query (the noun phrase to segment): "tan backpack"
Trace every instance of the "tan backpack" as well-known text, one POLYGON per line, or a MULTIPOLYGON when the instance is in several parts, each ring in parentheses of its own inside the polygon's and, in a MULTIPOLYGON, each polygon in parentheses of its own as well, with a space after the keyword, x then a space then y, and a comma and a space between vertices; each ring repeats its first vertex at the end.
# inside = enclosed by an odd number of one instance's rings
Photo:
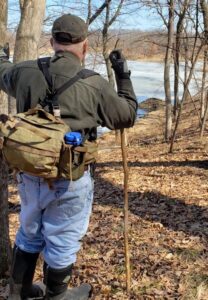
MULTIPOLYGON (((27 173, 49 179, 52 179, 61 177, 72 180, 76 180, 82 176, 84 172, 84 166, 95 161, 97 150, 97 143, 87 141, 82 145, 75 147, 72 145, 65 145, 64 138, 65 133, 72 130, 63 122, 58 115, 60 111, 58 104, 58 97, 62 92, 68 88, 80 78, 84 79, 97 73, 87 70, 82 70, 53 93, 48 93, 43 103, 35 108, 31 109, 26 112, 17 114, 14 116, 10 116, 6 122, 0 122, 0 135, 4 137, 3 147, 2 151, 6 160, 11 167, 27 173), (50 108, 48 113, 44 108, 46 105, 50 108)), ((49 58, 45 58, 38 60, 39 67, 44 74, 48 83, 50 83, 48 68, 49 58)))
POLYGON ((34 108, 24 113, 20 113, 12 117, 10 117, 6 123, 0 123, 0 130, 1 134, 4 138, 3 149, 2 148, 3 154, 10 167, 38 176, 46 178, 55 178, 59 176, 58 166, 60 158, 60 154, 64 146, 64 134, 68 131, 70 131, 69 127, 60 119, 58 119, 43 109, 39 108, 34 108))

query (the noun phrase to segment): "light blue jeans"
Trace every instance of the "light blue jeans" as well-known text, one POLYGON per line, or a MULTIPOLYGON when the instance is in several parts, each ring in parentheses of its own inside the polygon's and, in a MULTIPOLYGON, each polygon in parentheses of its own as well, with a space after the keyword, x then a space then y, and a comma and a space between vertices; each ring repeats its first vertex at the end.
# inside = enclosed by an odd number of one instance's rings
POLYGON ((31 253, 42 252, 45 262, 52 268, 60 269, 68 266, 76 261, 76 254, 79 250, 81 245, 80 241, 85 234, 89 224, 89 220, 92 209, 94 183, 89 171, 85 171, 84 175, 79 180, 71 182, 67 180, 61 179, 54 181, 51 189, 45 179, 23 173, 19 173, 17 177, 18 183, 18 187, 21 200, 20 227, 17 233, 15 243, 20 249, 31 253))

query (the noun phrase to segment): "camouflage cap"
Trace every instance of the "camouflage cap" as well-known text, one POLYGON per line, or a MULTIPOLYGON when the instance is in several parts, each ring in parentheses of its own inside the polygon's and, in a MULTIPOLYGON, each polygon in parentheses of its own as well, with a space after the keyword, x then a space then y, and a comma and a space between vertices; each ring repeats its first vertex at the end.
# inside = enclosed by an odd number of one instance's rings
POLYGON ((87 25, 84 21, 84 20, 77 16, 69 14, 65 14, 55 20, 53 24, 52 31, 52 35, 55 40, 59 43, 61 44, 65 44, 78 43, 86 39, 87 35, 87 25))

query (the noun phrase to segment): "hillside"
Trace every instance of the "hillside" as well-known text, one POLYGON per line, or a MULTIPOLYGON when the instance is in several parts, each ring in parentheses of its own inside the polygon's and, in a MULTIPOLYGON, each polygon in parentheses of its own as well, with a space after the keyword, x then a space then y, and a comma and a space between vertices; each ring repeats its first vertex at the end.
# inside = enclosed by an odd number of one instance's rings
MULTIPOLYGON (((208 257, 207 253, 208 221, 208 188, 207 184, 208 174, 208 164, 206 147, 207 137, 200 141, 198 137, 198 118, 195 108, 199 104, 195 98, 194 102, 186 103, 173 154, 169 154, 169 145, 163 142, 163 135, 164 113, 163 109, 152 112, 145 117, 139 120, 133 128, 129 130, 129 138, 128 157, 130 173, 129 184, 129 220, 130 226, 129 233, 132 274, 132 287, 130 296, 125 295, 124 243, 123 238, 123 176, 121 152, 119 147, 114 145, 114 133, 107 133, 99 139, 99 158, 96 171, 95 200, 89 231, 83 242, 83 247, 79 254, 72 282, 72 286, 84 281, 92 283, 94 287, 94 294, 93 299, 124 299, 147 300, 151 299, 170 300, 208 300, 208 273, 207 269, 208 257)), ((15 182, 10 183, 10 200, 13 204, 10 209, 10 234, 13 241, 18 222, 19 208, 15 182)), ((42 280, 41 258, 36 275, 36 280, 42 280)), ((4 297, 7 292, 7 285, 1 289, 4 297)))

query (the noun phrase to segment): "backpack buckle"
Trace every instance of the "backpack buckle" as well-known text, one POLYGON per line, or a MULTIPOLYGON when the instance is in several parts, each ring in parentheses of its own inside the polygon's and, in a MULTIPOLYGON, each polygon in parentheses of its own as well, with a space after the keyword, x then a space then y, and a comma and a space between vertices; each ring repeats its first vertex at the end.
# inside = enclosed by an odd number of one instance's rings
POLYGON ((59 117, 60 119, 61 115, 60 109, 59 105, 54 105, 52 102, 52 110, 53 114, 55 117, 59 117))

